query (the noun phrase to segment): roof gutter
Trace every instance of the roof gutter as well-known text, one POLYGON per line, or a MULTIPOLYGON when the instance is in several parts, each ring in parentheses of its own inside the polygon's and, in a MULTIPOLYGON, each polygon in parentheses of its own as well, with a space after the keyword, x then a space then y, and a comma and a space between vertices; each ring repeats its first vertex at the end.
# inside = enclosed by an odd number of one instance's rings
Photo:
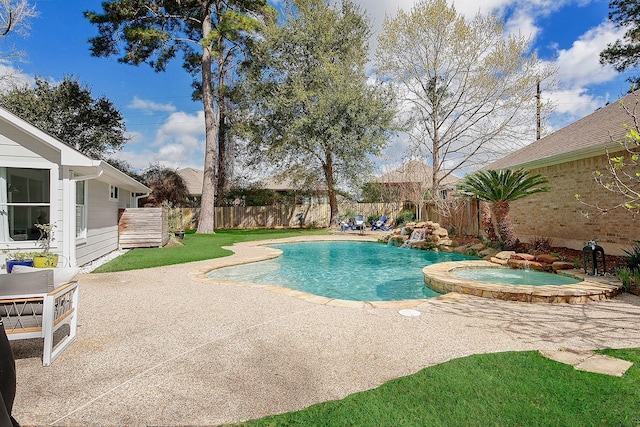
POLYGON ((93 174, 89 174, 77 176, 72 177, 71 180, 74 181, 84 181, 97 178, 101 176, 103 174, 104 170, 100 167, 99 171, 93 174))

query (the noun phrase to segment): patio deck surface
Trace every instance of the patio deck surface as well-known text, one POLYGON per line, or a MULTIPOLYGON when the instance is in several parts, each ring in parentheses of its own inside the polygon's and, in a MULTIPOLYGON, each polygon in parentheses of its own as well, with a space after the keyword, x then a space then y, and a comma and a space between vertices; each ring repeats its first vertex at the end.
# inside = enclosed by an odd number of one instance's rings
MULTIPOLYGON (((626 293, 611 300, 580 304, 535 304, 495 300, 457 294, 411 303, 422 315, 408 318, 397 312, 407 304, 329 304, 302 294, 266 286, 217 283, 203 278, 203 272, 217 266, 260 259, 263 253, 253 242, 235 246, 236 255, 219 259, 129 272, 81 275, 78 337, 50 367, 42 368, 40 340, 12 341, 17 367, 17 392, 13 414, 23 426, 42 425, 76 426, 211 425, 230 423, 298 409, 377 386, 389 380, 455 358, 473 354, 515 350, 544 350, 640 347, 640 298, 626 293)), ((366 239, 372 236, 344 235, 330 238, 366 239)), ((319 236, 304 240, 327 238, 319 236)))

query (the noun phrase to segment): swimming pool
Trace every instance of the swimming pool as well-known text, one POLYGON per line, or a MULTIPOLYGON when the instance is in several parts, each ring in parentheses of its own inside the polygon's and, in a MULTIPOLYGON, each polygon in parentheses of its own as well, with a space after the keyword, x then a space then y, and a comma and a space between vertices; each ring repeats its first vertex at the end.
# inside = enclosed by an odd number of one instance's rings
POLYGON ((270 260, 218 269, 207 274, 208 278, 275 285, 298 290, 329 298, 358 301, 391 301, 429 298, 441 295, 425 286, 421 268, 439 262, 478 259, 473 257, 451 253, 405 249, 373 242, 334 241, 275 244, 269 246, 283 251, 282 256, 270 260))

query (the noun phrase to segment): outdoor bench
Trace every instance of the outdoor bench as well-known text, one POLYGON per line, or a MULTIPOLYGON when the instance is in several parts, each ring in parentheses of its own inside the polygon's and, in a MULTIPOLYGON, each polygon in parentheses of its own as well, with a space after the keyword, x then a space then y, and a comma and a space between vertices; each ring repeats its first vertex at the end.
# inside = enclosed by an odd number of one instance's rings
POLYGON ((0 314, 9 340, 44 338, 43 361, 43 366, 49 366, 76 337, 77 321, 78 294, 79 290, 77 281, 69 281, 62 283, 54 283, 54 271, 50 269, 44 269, 37 271, 31 271, 22 273, 0 274, 0 314), (69 330, 65 337, 54 345, 54 333, 65 324, 69 325, 69 330))

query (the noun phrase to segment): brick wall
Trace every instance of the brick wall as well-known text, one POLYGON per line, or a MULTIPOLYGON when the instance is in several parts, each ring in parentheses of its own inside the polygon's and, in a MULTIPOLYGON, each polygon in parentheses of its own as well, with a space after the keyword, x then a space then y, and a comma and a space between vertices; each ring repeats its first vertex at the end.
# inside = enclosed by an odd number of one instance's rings
POLYGON ((517 234, 522 241, 527 241, 536 236, 551 238, 553 246, 562 246, 581 250, 587 241, 593 238, 600 238, 599 243, 604 249, 606 254, 621 255, 623 250, 634 244, 634 240, 640 239, 640 218, 635 218, 627 211, 621 208, 603 214, 575 200, 575 194, 580 194, 585 202, 603 207, 612 206, 620 202, 621 198, 601 187, 593 178, 593 170, 606 171, 607 156, 603 155, 532 170, 533 173, 540 173, 548 178, 552 187, 551 192, 534 195, 511 204, 511 217, 517 234))

